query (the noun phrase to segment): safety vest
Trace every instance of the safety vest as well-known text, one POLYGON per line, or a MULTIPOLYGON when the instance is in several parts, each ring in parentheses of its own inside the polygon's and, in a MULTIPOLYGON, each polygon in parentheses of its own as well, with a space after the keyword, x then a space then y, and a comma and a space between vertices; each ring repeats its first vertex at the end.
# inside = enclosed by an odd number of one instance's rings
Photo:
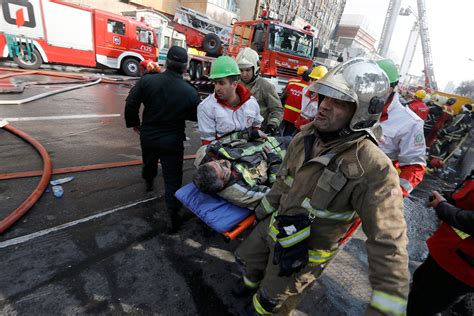
MULTIPOLYGON (((430 254, 437 263, 446 271, 457 279, 474 288, 474 237, 445 223, 443 223, 427 241, 430 254)), ((457 207, 466 210, 474 211, 474 180, 469 180, 464 183, 463 187, 452 195, 457 207)))
POLYGON ((301 110, 302 92, 304 88, 308 86, 308 83, 302 80, 297 81, 289 81, 287 88, 287 94, 286 101, 284 106, 284 110, 283 119, 289 122, 294 123, 298 117, 301 110))

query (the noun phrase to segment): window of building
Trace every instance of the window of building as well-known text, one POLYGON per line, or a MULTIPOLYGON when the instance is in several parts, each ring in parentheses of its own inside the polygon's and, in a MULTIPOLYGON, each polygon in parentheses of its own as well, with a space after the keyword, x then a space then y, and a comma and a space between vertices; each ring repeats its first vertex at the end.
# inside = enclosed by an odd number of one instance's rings
POLYGON ((164 36, 163 47, 161 48, 166 49, 170 47, 170 37, 168 36, 164 36))
POLYGON ((177 46, 184 47, 184 43, 183 40, 177 39, 172 39, 172 46, 177 46))
POLYGON ((237 13, 239 12, 239 9, 237 4, 237 0, 209 0, 208 3, 210 3, 225 9, 232 12, 237 13))
POLYGON ((125 24, 122 22, 109 19, 108 18, 107 29, 108 32, 120 35, 125 35, 125 24))

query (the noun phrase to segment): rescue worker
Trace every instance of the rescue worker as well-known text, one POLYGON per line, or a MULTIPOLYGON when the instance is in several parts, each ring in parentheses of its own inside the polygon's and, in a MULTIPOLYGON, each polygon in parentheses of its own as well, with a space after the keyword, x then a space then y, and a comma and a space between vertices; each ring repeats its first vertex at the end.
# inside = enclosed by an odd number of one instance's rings
POLYGON ((210 77, 214 82, 215 88, 214 93, 210 95, 200 103, 197 110, 198 122, 198 126, 201 138, 203 144, 209 144, 214 140, 218 139, 227 134, 244 130, 250 127, 258 129, 262 125, 263 118, 260 114, 259 106, 256 100, 245 86, 239 82, 240 72, 235 60, 228 56, 221 56, 216 59, 211 66, 210 77))
POLYGON ((301 129, 301 126, 309 123, 314 120, 314 118, 316 115, 318 107, 318 94, 315 88, 315 82, 323 77, 327 74, 328 70, 325 66, 319 65, 312 69, 311 73, 309 75, 310 81, 310 85, 303 89, 303 94, 302 101, 301 110, 300 114, 295 123, 295 126, 298 131, 301 129))
POLYGON ((186 50, 177 46, 173 46, 168 51, 166 63, 166 71, 162 73, 151 72, 144 75, 130 91, 126 100, 125 111, 125 119, 127 128, 132 128, 140 134, 140 138, 144 165, 142 175, 146 182, 147 191, 153 191, 154 179, 157 175, 158 159, 162 167, 165 189, 165 200, 172 219, 172 232, 180 226, 180 218, 178 212, 181 206, 180 202, 174 197, 175 192, 182 186, 182 175, 185 132, 185 120, 197 121, 196 110, 200 101, 197 91, 183 79, 183 75, 186 71, 188 56, 186 50), (142 102, 144 106, 142 120, 140 120, 139 112, 142 102))
MULTIPOLYGON (((434 144, 430 148, 430 155, 432 159, 442 160, 446 158, 448 154, 452 152, 458 143, 463 139, 465 135, 469 133, 471 129, 472 119, 472 104, 466 104, 461 107, 461 112, 455 116, 451 123, 446 127, 439 131, 439 136, 436 140, 434 144)), ((431 163, 431 166, 435 167, 438 163, 431 163)))
POLYGON ((217 141, 202 147, 198 150, 195 165, 198 169, 192 180, 198 189, 206 193, 216 194, 235 205, 248 208, 255 208, 276 180, 276 174, 282 162, 291 138, 287 137, 273 137, 264 135, 251 131, 242 136, 237 140, 226 142, 217 141))
POLYGON ((435 191, 433 192, 434 198, 429 205, 434 208, 438 217, 443 222, 427 242, 430 256, 414 271, 412 287, 409 295, 407 312, 407 316, 432 315, 445 311, 452 305, 460 301, 467 295, 472 295, 474 291, 474 185, 473 171, 471 174, 451 196, 448 202, 442 195, 435 191))
POLYGON ((430 129, 428 130, 425 129, 426 145, 429 149, 433 145, 436 140, 438 136, 439 131, 445 126, 451 123, 452 119, 454 115, 454 111, 452 110, 451 106, 456 103, 456 98, 451 98, 447 99, 446 97, 439 97, 434 100, 435 107, 430 108, 430 114, 433 113, 432 118, 429 117, 430 124, 428 124, 430 129))
POLYGON ((308 85, 310 80, 309 73, 306 71, 308 70, 306 66, 301 66, 297 69, 299 74, 301 71, 301 79, 293 79, 289 81, 287 86, 282 97, 282 103, 286 105, 284 105, 284 109, 282 127, 281 127, 284 136, 290 136, 294 134, 296 130, 295 126, 295 122, 297 119, 301 110, 303 91, 308 85))
MULTIPOLYGON (((363 229, 368 238, 366 243, 369 265, 369 277, 373 290, 372 299, 368 308, 369 314, 401 315, 405 312, 409 281, 406 227, 403 212, 403 200, 396 171, 387 157, 380 151, 371 135, 370 127, 377 122, 389 91, 389 80, 375 62, 361 58, 357 58, 338 65, 316 84, 320 102, 318 112, 313 122, 304 126, 293 139, 277 176, 277 180, 255 211, 259 222, 251 234, 236 251, 236 261, 242 266, 244 273, 242 281, 248 292, 256 291, 246 309, 247 314, 253 315, 277 313, 281 315, 288 315, 301 298, 301 294, 314 283, 337 253, 339 245, 352 223, 361 218, 363 229)), ((244 288, 234 294, 245 295, 244 288)))
POLYGON ((142 76, 146 73, 155 72, 159 73, 161 70, 161 69, 157 62, 148 59, 146 60, 142 60, 139 65, 140 73, 142 76))
POLYGON ((237 63, 241 73, 240 81, 250 92, 256 99, 260 107, 260 113, 264 119, 262 126, 262 130, 266 133, 271 135, 275 135, 279 134, 279 127, 282 121, 283 113, 283 108, 279 97, 274 86, 270 82, 259 75, 259 58, 258 53, 250 48, 243 48, 239 53, 236 58, 237 63))
POLYGON ((399 93, 394 89, 398 86, 399 76, 398 71, 392 60, 388 59, 376 61, 379 66, 386 74, 390 82, 390 94, 385 104, 380 121, 383 136, 379 143, 380 148, 392 161, 395 167, 399 172, 400 184, 404 197, 408 196, 413 189, 421 182, 424 176, 426 165, 425 155, 426 155, 425 141, 423 131, 423 120, 412 111, 401 104, 399 100, 399 93))
POLYGON ((426 90, 420 89, 415 92, 414 96, 414 100, 410 103, 409 104, 409 108, 415 113, 425 122, 428 118, 429 109, 423 101, 426 97, 427 95, 425 91, 426 90))

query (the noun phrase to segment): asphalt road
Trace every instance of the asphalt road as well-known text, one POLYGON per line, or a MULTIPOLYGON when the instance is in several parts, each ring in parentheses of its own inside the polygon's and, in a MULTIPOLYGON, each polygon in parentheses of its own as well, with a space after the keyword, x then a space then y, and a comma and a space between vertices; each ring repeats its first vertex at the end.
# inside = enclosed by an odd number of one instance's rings
MULTIPOLYGON (((227 244, 219 234, 211 234, 190 212, 183 210, 186 222, 176 235, 166 234, 171 221, 164 205, 162 178, 157 179, 154 192, 147 193, 140 175, 140 165, 52 176, 56 179, 72 175, 76 178, 63 186, 65 193, 61 199, 55 198, 51 192, 45 192, 35 206, 18 222, 0 236, 0 314, 15 315, 115 314, 145 315, 239 315, 248 300, 237 300, 229 292, 239 276, 232 253, 239 244, 239 239, 227 244)), ((48 150, 55 168, 74 167, 105 163, 130 161, 141 158, 138 136, 125 126, 123 116, 124 101, 130 87, 126 85, 99 84, 19 105, 0 105, 0 118, 8 118, 11 124, 34 137, 48 150)), ((363 234, 359 233, 344 249, 317 284, 309 292, 294 315, 361 315, 370 297, 363 234)), ((41 159, 31 146, 0 128, 0 174, 41 169, 41 159)), ((4 218, 29 196, 39 181, 39 176, 0 181, 0 218, 4 218)), ((49 86, 27 88, 23 94, 0 95, 2 100, 14 100, 67 86, 53 83, 49 86)), ((185 154, 193 154, 200 144, 195 122, 187 125, 188 140, 185 144, 185 154)), ((194 168, 191 160, 184 163, 184 184, 190 181, 194 168)), ((41 76, 15 77, 14 82, 46 80, 41 76)), ((64 79, 48 77, 52 82, 64 79)), ((0 83, 11 82, 3 79, 0 83)))

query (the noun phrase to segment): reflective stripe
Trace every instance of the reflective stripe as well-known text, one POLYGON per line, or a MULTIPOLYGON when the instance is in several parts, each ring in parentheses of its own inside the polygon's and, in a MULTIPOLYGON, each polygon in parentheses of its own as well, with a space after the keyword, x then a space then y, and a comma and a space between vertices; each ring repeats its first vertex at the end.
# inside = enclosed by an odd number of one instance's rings
POLYGON ((406 308, 407 302, 405 299, 376 290, 374 290, 371 301, 370 305, 379 310, 386 313, 390 313, 396 315, 406 315, 406 308))
POLYGON ((337 253, 337 249, 332 251, 318 250, 309 250, 309 262, 319 263, 323 263, 328 261, 329 260, 337 253))
POLYGON ((267 137, 267 142, 268 142, 272 145, 272 149, 277 153, 283 158, 281 155, 281 153, 282 151, 280 147, 281 145, 277 139, 273 137, 267 137))
POLYGON ((263 315, 270 315, 271 313, 265 310, 261 305, 258 299, 257 294, 254 294, 253 299, 253 305, 258 314, 263 315))
POLYGON ((464 240, 465 239, 469 238, 470 236, 470 235, 456 228, 451 226, 451 227, 460 238, 464 240))
POLYGON ((356 213, 355 211, 341 212, 339 213, 333 212, 326 210, 318 210, 313 208, 310 203, 310 199, 306 197, 303 202, 301 206, 307 210, 311 215, 318 218, 335 220, 342 221, 349 221, 353 219, 355 217, 356 213))
POLYGON ((257 182, 253 179, 250 173, 244 166, 240 164, 236 164, 235 167, 242 175, 245 181, 251 186, 255 186, 257 182))
MULTIPOLYGON (((278 238, 278 243, 285 248, 291 247, 292 246, 304 240, 310 236, 311 231, 311 227, 309 226, 291 235, 283 238, 278 238)), ((273 224, 272 227, 274 227, 273 224)))
POLYGON ((403 178, 400 178, 400 186, 404 189, 409 193, 413 190, 413 187, 411 183, 407 180, 403 178))
POLYGON ((299 109, 290 105, 286 104, 284 105, 285 109, 287 109, 293 111, 297 113, 300 113, 301 111, 301 109, 299 109))
POLYGON ((220 148, 219 150, 219 154, 220 153, 226 157, 227 158, 231 160, 234 160, 232 156, 223 148, 220 148))
POLYGON ((242 150, 241 156, 250 156, 263 151, 263 144, 259 145, 257 145, 246 148, 242 150))
POLYGON ((269 118, 269 123, 271 123, 276 126, 278 127, 280 124, 280 120, 277 118, 271 118, 270 120, 269 118))
POLYGON ((286 176, 283 182, 289 187, 291 188, 292 185, 294 180, 291 176, 286 176))
POLYGON ((250 280, 244 275, 243 278, 244 285, 249 288, 254 289, 258 287, 260 282, 254 282, 250 280))
POLYGON ((267 214, 270 214, 274 212, 275 210, 275 208, 271 206, 271 205, 267 199, 268 198, 264 197, 261 202, 262 205, 267 214))
POLYGON ((275 227, 273 224, 275 221, 275 217, 277 213, 278 212, 276 212, 272 214, 271 219, 269 225, 269 235, 275 243, 277 240, 277 236, 279 232, 275 227))
POLYGON ((309 85, 296 81, 295 82, 293 81, 292 80, 291 84, 299 86, 304 88, 308 86, 309 85))

